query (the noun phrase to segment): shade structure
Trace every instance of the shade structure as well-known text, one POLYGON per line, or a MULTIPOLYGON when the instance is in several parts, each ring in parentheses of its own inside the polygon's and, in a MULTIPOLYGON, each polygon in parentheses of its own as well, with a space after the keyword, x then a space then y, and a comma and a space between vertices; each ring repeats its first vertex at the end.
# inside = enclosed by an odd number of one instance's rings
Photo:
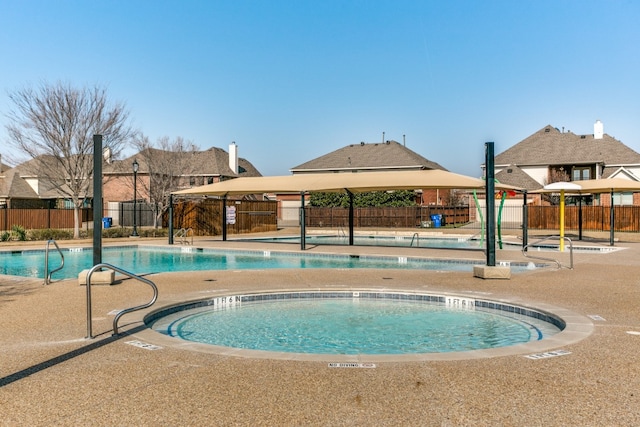
POLYGON ((557 193, 562 189, 567 194, 589 194, 629 192, 640 192, 640 182, 629 179, 621 178, 608 178, 604 179, 600 179, 584 180, 568 182, 558 182, 547 185, 542 189, 532 191, 529 193, 557 193))
MULTIPOLYGON (((630 192, 640 192, 640 182, 634 180, 623 178, 606 178, 604 179, 583 180, 568 182, 559 182, 550 184, 539 190, 534 191, 534 193, 560 193, 561 210, 560 221, 561 239, 563 236, 564 220, 563 216, 564 200, 565 194, 571 194, 575 195, 590 194, 611 193, 612 197, 612 201, 610 205, 610 245, 614 246, 614 216, 613 193, 630 192)), ((580 221, 579 226, 579 235, 582 236, 582 224, 580 221)))
POLYGON ((615 192, 613 193, 626 192, 640 192, 640 182, 629 179, 621 178, 609 178, 605 179, 584 180, 575 182, 581 187, 580 193, 594 193, 592 194, 615 192))
MULTIPOLYGON (((416 171, 399 171, 344 173, 325 173, 303 174, 283 176, 247 177, 234 179, 174 192, 175 195, 204 195, 221 196, 266 193, 338 192, 348 191, 353 193, 375 191, 429 189, 475 189, 482 190, 486 187, 484 180, 441 170, 418 170, 416 171)), ((518 190, 520 188, 496 183, 496 190, 518 190)))
MULTIPOLYGON (((304 194, 312 192, 344 192, 355 193, 377 191, 432 189, 471 189, 484 191, 486 184, 484 180, 457 174, 441 170, 417 170, 413 171, 389 171, 352 173, 348 172, 338 173, 314 173, 283 176, 252 177, 238 178, 171 193, 179 196, 193 195, 226 197, 235 195, 273 193, 296 193, 301 194, 301 205, 304 205, 304 194)), ((304 209, 301 209, 301 249, 305 249, 304 209)), ((353 244, 353 205, 350 205, 349 244, 353 244)), ((496 183, 495 190, 520 190, 516 187, 507 186, 496 183)), ((223 240, 227 237, 223 233, 223 240)))

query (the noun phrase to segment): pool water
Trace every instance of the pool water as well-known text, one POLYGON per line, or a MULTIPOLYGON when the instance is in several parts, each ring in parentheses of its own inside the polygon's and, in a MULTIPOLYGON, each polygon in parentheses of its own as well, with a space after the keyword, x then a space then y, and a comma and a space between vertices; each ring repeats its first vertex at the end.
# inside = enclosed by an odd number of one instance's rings
MULTIPOLYGON (((479 261, 440 260, 402 257, 308 254, 267 251, 250 251, 216 250, 189 247, 171 248, 145 246, 103 247, 102 261, 136 274, 141 274, 180 271, 270 269, 285 268, 374 268, 383 269, 390 268, 459 271, 473 271, 473 265, 479 261)), ((44 278, 44 250, 0 252, 0 274, 44 278)), ((63 250, 64 258, 64 267, 61 271, 53 273, 52 278, 57 279, 77 277, 80 272, 93 266, 93 252, 91 248, 74 248, 63 250)), ((60 255, 55 251, 49 251, 49 270, 55 269, 60 264, 60 255)), ((515 270, 534 269, 535 265, 522 263, 522 265, 512 264, 515 270)))
POLYGON ((540 319, 511 312, 477 307, 460 308, 432 302, 361 298, 304 298, 202 307, 174 313, 155 322, 153 328, 162 333, 190 341, 234 348, 283 352, 323 354, 392 354, 435 353, 476 350, 507 346, 539 340, 560 332, 559 327, 540 319))
MULTIPOLYGON (((394 236, 364 235, 354 235, 354 246, 372 246, 405 247, 434 248, 446 249, 483 250, 485 247, 484 241, 468 237, 446 237, 438 238, 432 237, 394 236)), ((348 236, 329 235, 306 235, 305 240, 306 244, 313 245, 349 245, 349 240, 348 236)), ((270 243, 300 243, 300 236, 290 236, 288 237, 262 238, 248 240, 270 243)))

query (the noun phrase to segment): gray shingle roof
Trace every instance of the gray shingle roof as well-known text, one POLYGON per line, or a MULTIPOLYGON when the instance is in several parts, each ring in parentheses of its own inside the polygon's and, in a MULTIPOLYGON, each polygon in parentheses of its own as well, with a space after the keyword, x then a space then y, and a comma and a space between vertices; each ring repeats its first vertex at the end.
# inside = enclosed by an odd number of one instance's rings
POLYGON ((209 174, 213 171, 220 175, 230 177, 252 177, 263 176, 247 159, 239 157, 238 160, 239 171, 237 175, 229 168, 229 153, 221 148, 213 147, 205 151, 197 152, 194 161, 194 174, 202 175, 203 174, 209 174))
POLYGON ((384 143, 367 143, 353 144, 334 151, 309 161, 290 169, 292 173, 316 172, 325 171, 358 170, 405 169, 432 169, 447 170, 437 163, 429 160, 395 141, 388 141, 384 143))
POLYGON ((556 128, 548 125, 505 151, 495 156, 495 165, 506 165, 513 164, 521 167, 526 166, 570 163, 575 164, 600 163, 609 164, 635 164, 640 163, 640 154, 609 135, 605 134, 602 139, 595 139, 593 135, 578 135, 571 132, 561 132, 556 128))
POLYGON ((499 172, 495 174, 495 179, 501 183, 514 186, 525 189, 530 191, 542 188, 542 185, 517 166, 513 165, 508 165, 499 172))
POLYGON ((20 177, 19 172, 16 168, 15 168, 4 171, 0 177, 0 197, 7 198, 36 199, 40 198, 39 197, 28 183, 20 177))
MULTIPOLYGON (((202 151, 180 153, 170 152, 159 150, 155 148, 148 149, 159 152, 153 155, 182 156, 188 156, 191 158, 183 164, 189 164, 189 170, 184 171, 185 175, 199 176, 208 175, 206 176, 239 177, 248 177, 263 176, 249 161, 244 158, 238 157, 239 172, 237 175, 229 168, 229 153, 220 148, 212 147, 212 148, 202 151)), ((134 155, 126 159, 120 161, 116 161, 104 168, 104 173, 122 173, 127 174, 131 173, 131 164, 135 158, 140 166, 140 173, 148 172, 148 168, 145 163, 145 155, 134 155)))

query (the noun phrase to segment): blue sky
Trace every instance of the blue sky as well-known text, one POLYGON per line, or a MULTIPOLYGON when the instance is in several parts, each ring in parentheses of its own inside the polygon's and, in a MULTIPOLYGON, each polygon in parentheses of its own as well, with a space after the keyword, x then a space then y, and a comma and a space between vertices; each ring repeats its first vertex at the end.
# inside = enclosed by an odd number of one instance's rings
POLYGON ((65 81, 77 86, 105 85, 110 99, 126 103, 134 126, 152 139, 182 136, 204 149, 214 146, 226 149, 231 141, 237 141, 240 156, 252 162, 263 175, 285 175, 292 167, 349 144, 382 141, 382 137, 402 142, 405 134, 407 147, 452 171, 479 177, 485 141, 494 141, 496 155, 548 124, 580 134, 592 134, 594 121, 602 120, 606 132, 640 153, 640 2, 632 0, 602 1, 581 0, 431 1, 236 0, 174 1, 0 0, 0 153, 8 153, 5 128, 9 91, 46 82, 65 81))

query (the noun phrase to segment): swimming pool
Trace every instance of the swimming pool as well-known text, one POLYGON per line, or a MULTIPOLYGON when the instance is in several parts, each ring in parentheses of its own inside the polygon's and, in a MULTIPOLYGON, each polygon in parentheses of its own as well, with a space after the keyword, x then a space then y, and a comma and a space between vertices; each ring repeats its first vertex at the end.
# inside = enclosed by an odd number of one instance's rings
POLYGON ((147 316, 145 323, 164 335, 211 345, 274 352, 355 355, 382 355, 460 352, 509 346, 536 341, 556 335, 565 327, 565 322, 557 316, 540 310, 487 300, 451 295, 366 291, 319 292, 287 292, 223 296, 162 309, 147 316))
MULTIPOLYGON (((275 269, 280 268, 338 268, 416 269, 458 271, 472 271, 474 265, 478 265, 480 261, 417 258, 401 256, 383 256, 297 253, 299 252, 225 250, 189 247, 170 248, 157 246, 121 246, 103 248, 102 262, 111 264, 136 274, 158 273, 176 271, 275 269)), ((20 251, 0 252, 0 274, 40 278, 44 278, 44 250, 26 250, 20 251)), ((92 248, 70 248, 63 250, 65 264, 62 270, 53 274, 52 279, 70 278, 77 277, 80 272, 93 266, 93 255, 92 248)), ((546 264, 523 263, 509 263, 514 273, 546 266, 546 264)), ((49 258, 50 270, 60 264, 60 255, 55 251, 50 251, 49 258)))
MULTIPOLYGON (((377 235, 354 235, 354 246, 406 247, 448 249, 469 250, 484 250, 485 246, 484 242, 472 236, 455 236, 445 237, 421 236, 416 233, 415 235, 397 235, 393 236, 377 235)), ((349 245, 349 238, 345 235, 320 235, 308 234, 305 238, 305 242, 310 245, 349 245)), ((247 240, 266 243, 300 243, 300 236, 284 236, 282 237, 273 237, 242 239, 237 240, 247 240)))

